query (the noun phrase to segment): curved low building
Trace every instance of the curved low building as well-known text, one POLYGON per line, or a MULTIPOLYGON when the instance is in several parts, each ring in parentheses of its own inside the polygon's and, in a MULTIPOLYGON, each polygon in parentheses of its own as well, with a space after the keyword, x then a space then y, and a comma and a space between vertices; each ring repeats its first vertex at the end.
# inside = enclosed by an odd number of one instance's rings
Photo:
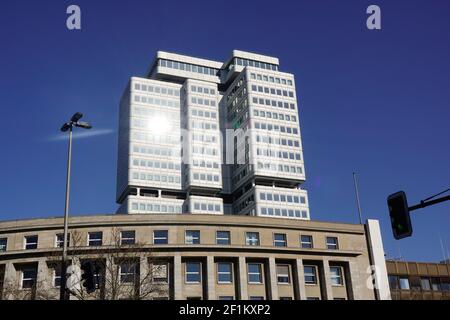
MULTIPOLYGON (((378 222, 371 219, 364 225, 256 217, 217 215, 153 215, 145 214, 117 215, 71 216, 69 224, 69 255, 75 265, 87 260, 98 263, 97 278, 98 288, 94 294, 77 293, 71 298, 129 299, 240 299, 389 299, 389 294, 383 250, 378 222), (371 279, 375 269, 375 285, 371 279)), ((0 222, 0 296, 4 299, 58 299, 60 275, 58 267, 61 254, 63 221, 61 217, 0 222)), ((82 286, 75 284, 75 289, 83 291, 82 286)))

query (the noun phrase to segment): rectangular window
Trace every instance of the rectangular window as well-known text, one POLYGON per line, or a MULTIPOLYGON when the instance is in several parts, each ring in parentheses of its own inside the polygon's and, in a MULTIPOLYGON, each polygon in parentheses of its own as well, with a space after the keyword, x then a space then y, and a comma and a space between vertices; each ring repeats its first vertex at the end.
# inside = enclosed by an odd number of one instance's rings
POLYGON ((262 296, 251 296, 250 295, 249 300, 264 300, 264 297, 262 296))
POLYGON ((230 232, 228 231, 217 231, 216 236, 216 244, 221 245, 230 245, 230 232))
POLYGON ((338 266, 330 266, 331 284, 334 286, 342 286, 343 284, 342 268, 338 266))
POLYGON ((152 265, 152 276, 153 282, 158 283, 168 283, 168 264, 164 262, 154 262, 152 265))
POLYGON ((27 250, 37 249, 38 243, 38 237, 37 235, 33 235, 31 236, 26 236, 25 239, 24 249, 27 250))
POLYGON ((248 266, 248 282, 252 284, 261 284, 262 282, 262 265, 259 263, 249 263, 248 266))
POLYGON ((102 232, 89 232, 88 235, 88 246, 102 246, 102 242, 103 234, 102 232))
POLYGON ((153 233, 153 243, 156 244, 168 244, 168 231, 166 230, 154 230, 153 233))
POLYGON ((121 245, 133 245, 136 243, 135 236, 135 232, 134 230, 131 230, 127 231, 121 231, 121 245))
POLYGON ((428 278, 421 278, 421 286, 422 290, 429 291, 431 290, 430 279, 428 278))
POLYGON ((246 232, 246 245, 253 246, 259 246, 260 243, 259 238, 259 233, 257 232, 246 232))
POLYGON ((389 275, 389 277, 388 277, 390 289, 395 290, 399 289, 398 281, 398 277, 397 276, 389 275))
POLYGON ((61 268, 60 266, 56 266, 53 270, 53 286, 57 288, 59 288, 61 284, 61 268))
POLYGON ((277 275, 277 279, 278 283, 285 284, 289 284, 290 282, 290 270, 289 265, 277 265, 276 267, 277 275))
POLYGON ((7 249, 7 238, 0 238, 0 252, 5 252, 7 249))
POLYGON ((314 266, 306 266, 305 264, 304 269, 305 284, 317 284, 317 276, 316 267, 314 266))
POLYGON ((36 283, 37 275, 37 268, 35 267, 26 267, 22 269, 21 274, 21 285, 22 289, 30 289, 34 287, 36 283))
POLYGON ((292 297, 280 297, 280 300, 293 300, 292 297))
POLYGON ((400 289, 403 290, 410 290, 409 279, 406 277, 400 277, 399 279, 400 289))
POLYGON ((301 244, 301 248, 313 248, 313 239, 311 235, 301 235, 300 240, 301 244))
POLYGON ((431 286, 433 291, 440 291, 441 289, 440 282, 439 278, 431 278, 431 286))
POLYGON ((338 248, 338 241, 337 237, 326 237, 326 245, 327 249, 332 250, 337 250, 338 248))
POLYGON ((287 245, 286 234, 279 233, 275 233, 274 236, 274 246, 281 247, 286 247, 287 245))
POLYGON ((196 230, 186 230, 185 235, 185 243, 188 244, 200 244, 200 231, 196 230))
POLYGON ((217 265, 217 275, 218 283, 232 283, 232 263, 224 262, 219 262, 217 265))
MULTIPOLYGON (((63 247, 64 239, 64 234, 57 234, 55 240, 55 247, 57 248, 61 248, 63 247)), ((67 237, 67 247, 69 247, 70 243, 70 234, 68 234, 67 237)))
POLYGON ((201 281, 201 263, 199 262, 188 262, 184 265, 186 266, 185 279, 186 283, 200 283, 201 281))
POLYGON ((136 272, 136 264, 132 263, 124 263, 120 265, 120 279, 121 283, 133 283, 135 282, 136 272))
POLYGON ((220 296, 219 295, 218 300, 234 300, 234 297, 232 296, 220 296))

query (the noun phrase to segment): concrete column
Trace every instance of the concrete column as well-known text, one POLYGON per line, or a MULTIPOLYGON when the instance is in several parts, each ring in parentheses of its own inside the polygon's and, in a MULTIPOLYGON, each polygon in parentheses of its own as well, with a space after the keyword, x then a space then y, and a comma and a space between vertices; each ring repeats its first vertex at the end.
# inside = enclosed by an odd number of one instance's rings
POLYGON ((332 290, 331 279, 330 268, 328 259, 324 259, 322 262, 322 271, 320 276, 321 280, 321 284, 323 296, 322 299, 327 300, 333 300, 333 294, 332 290))
POLYGON ((174 258, 174 299, 177 300, 183 300, 182 287, 183 279, 182 268, 181 255, 175 255, 174 258))
MULTIPOLYGON (((139 295, 140 296, 147 295, 150 289, 151 291, 152 282, 151 275, 149 272, 149 264, 147 259, 144 255, 140 255, 139 260, 139 288, 136 290, 140 290, 139 295)), ((152 297, 146 297, 148 299, 152 297)))
POLYGON ((46 292, 51 288, 53 279, 47 264, 45 260, 39 260, 38 263, 37 276, 36 283, 36 287, 38 295, 38 297, 41 292, 45 297, 46 292))
POLYGON ((215 285, 216 281, 215 280, 215 270, 214 257, 212 256, 207 256, 207 299, 210 300, 216 300, 215 285))
POLYGON ((238 289, 239 287, 238 297, 239 295, 239 300, 248 300, 247 281, 247 270, 246 261, 245 257, 239 257, 238 273, 238 277, 237 277, 239 284, 238 289))
POLYGON ((268 269, 270 270, 265 271, 268 273, 269 277, 269 281, 270 291, 268 292, 270 297, 270 300, 277 300, 279 299, 278 288, 277 275, 275 258, 273 257, 269 257, 268 262, 268 269))
POLYGON ((304 268, 302 259, 296 259, 295 267, 293 271, 293 277, 295 293, 297 299, 302 300, 306 300, 306 293, 304 277, 304 268))
POLYGON ((5 300, 9 300, 14 299, 13 295, 12 294, 12 290, 19 288, 20 285, 19 280, 17 277, 17 273, 13 263, 12 262, 8 262, 5 266, 4 282, 3 289, 3 297, 1 297, 5 300))

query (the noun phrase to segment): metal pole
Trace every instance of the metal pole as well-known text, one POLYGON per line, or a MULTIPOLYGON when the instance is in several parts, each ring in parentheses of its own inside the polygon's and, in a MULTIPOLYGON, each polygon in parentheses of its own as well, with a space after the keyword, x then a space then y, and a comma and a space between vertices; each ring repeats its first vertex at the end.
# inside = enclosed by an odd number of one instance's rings
POLYGON ((357 205, 359 217, 359 223, 362 224, 362 216, 360 202, 359 197, 358 186, 357 181, 356 174, 357 173, 353 172, 353 176, 355 192, 356 196, 357 205))
POLYGON ((71 168, 72 146, 72 126, 70 126, 69 135, 68 157, 67 164, 66 190, 65 202, 64 221, 63 251, 62 255, 61 272, 61 277, 60 300, 67 300, 66 283, 67 258, 67 251, 68 229, 69 208, 70 192, 70 184, 71 168))

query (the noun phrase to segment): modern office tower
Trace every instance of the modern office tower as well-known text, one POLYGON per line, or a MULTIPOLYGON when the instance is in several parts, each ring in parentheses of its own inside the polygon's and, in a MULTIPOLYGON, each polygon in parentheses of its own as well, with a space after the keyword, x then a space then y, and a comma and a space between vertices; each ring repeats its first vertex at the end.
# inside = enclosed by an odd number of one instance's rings
POLYGON ((225 63, 158 51, 155 59, 145 77, 132 77, 125 91, 120 106, 117 193, 117 202, 121 204, 118 213, 181 213, 204 214, 234 214, 303 219, 309 219, 307 191, 300 189, 305 177, 294 76, 279 70, 279 62, 277 58, 235 50, 225 63))

